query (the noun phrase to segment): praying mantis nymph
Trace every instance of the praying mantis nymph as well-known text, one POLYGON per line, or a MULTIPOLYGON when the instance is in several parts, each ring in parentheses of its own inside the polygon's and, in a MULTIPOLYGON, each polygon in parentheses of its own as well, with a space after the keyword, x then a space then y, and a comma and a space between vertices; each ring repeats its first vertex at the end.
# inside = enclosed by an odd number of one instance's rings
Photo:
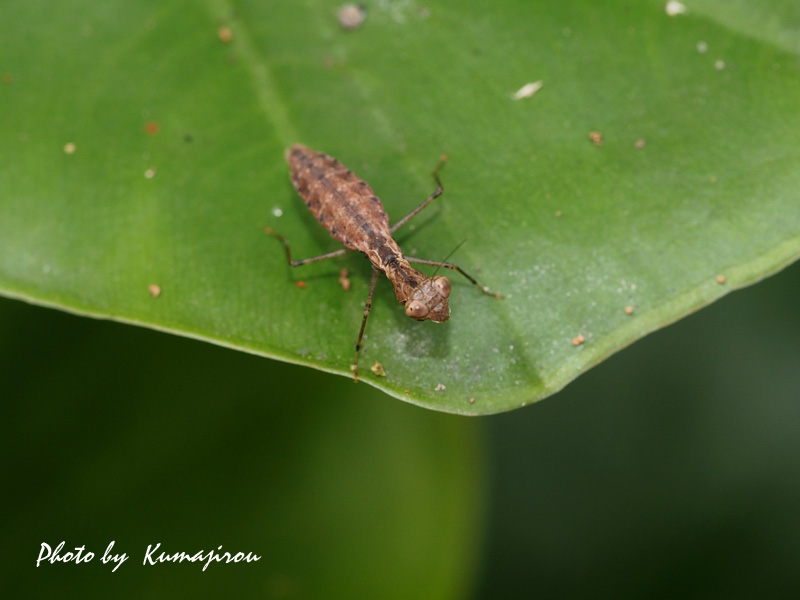
POLYGON ((341 256, 351 251, 360 251, 369 259, 373 267, 368 295, 355 349, 354 378, 358 382, 358 357, 379 274, 383 272, 392 283, 396 297, 404 305, 406 314, 417 321, 431 320, 437 322, 447 321, 450 315, 449 298, 452 286, 446 276, 429 277, 413 268, 410 263, 434 266, 458 271, 483 293, 494 298, 503 298, 500 294, 493 293, 455 264, 405 256, 392 235, 444 192, 438 173, 447 158, 443 157, 433 174, 437 189, 423 202, 403 218, 390 226, 388 216, 381 202, 368 183, 361 179, 334 158, 301 145, 294 145, 285 152, 292 182, 298 193, 317 220, 344 248, 318 256, 301 260, 293 260, 288 239, 268 228, 266 232, 283 242, 289 264, 293 267, 341 256))

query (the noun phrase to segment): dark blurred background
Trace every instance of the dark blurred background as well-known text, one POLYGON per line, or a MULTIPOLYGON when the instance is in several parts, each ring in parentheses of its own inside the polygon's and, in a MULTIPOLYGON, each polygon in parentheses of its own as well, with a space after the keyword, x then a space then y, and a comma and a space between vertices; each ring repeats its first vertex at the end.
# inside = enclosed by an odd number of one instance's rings
POLYGON ((531 408, 486 419, 491 441, 491 499, 480 598, 534 597, 736 598, 795 597, 800 593, 800 282, 800 264, 795 264, 772 278, 729 295, 718 302, 642 340, 582 376, 557 395, 531 408))
POLYGON ((800 321, 798 312, 799 264, 763 282, 739 292, 637 343, 582 376, 562 392, 534 406, 489 418, 463 418, 421 410, 341 378, 135 327, 84 318, 0 299, 0 388, 2 395, 2 532, 0 536, 0 593, 4 597, 142 597, 395 598, 640 597, 661 598, 793 596, 800 592, 800 321), (215 548, 258 552, 263 560, 253 565, 211 565, 205 573, 197 565, 140 566, 144 548, 160 541, 170 552, 215 548), (102 564, 34 566, 42 541, 54 545, 62 540, 101 553, 110 541, 133 556, 114 573, 102 564))

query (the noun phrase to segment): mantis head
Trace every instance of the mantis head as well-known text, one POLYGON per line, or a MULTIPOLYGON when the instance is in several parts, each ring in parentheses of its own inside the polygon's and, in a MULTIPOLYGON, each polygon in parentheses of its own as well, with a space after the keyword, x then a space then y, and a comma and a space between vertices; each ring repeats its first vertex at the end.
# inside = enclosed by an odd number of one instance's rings
POLYGON ((450 281, 445 276, 437 276, 432 278, 427 278, 417 286, 405 304, 405 311, 408 316, 418 321, 431 320, 437 322, 447 321, 450 315, 448 299, 451 291, 450 281))

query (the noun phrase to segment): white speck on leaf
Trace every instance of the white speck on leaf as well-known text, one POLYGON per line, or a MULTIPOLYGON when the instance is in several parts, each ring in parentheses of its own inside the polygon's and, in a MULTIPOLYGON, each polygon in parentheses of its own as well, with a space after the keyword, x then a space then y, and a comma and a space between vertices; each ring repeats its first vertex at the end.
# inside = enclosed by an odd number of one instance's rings
POLYGON ((541 89, 543 85, 543 81, 535 81, 537 82, 528 83, 523 86, 516 92, 512 95, 512 99, 517 100, 528 98, 532 96, 541 89))
POLYGON ((687 12, 686 6, 682 3, 676 0, 671 0, 665 4, 665 11, 667 15, 672 16, 676 16, 687 12))

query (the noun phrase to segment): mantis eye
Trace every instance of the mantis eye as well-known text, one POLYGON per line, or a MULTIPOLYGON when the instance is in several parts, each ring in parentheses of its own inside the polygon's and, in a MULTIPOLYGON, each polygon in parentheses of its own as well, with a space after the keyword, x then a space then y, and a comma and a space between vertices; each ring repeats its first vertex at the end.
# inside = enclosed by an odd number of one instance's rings
POLYGON ((434 277, 433 282, 439 293, 445 298, 449 297, 451 290, 451 286, 449 281, 445 276, 434 277))
POLYGON ((429 314, 429 310, 427 306, 421 302, 417 300, 413 300, 408 302, 405 306, 405 311, 408 316, 414 319, 419 320, 424 320, 427 316, 429 314))

